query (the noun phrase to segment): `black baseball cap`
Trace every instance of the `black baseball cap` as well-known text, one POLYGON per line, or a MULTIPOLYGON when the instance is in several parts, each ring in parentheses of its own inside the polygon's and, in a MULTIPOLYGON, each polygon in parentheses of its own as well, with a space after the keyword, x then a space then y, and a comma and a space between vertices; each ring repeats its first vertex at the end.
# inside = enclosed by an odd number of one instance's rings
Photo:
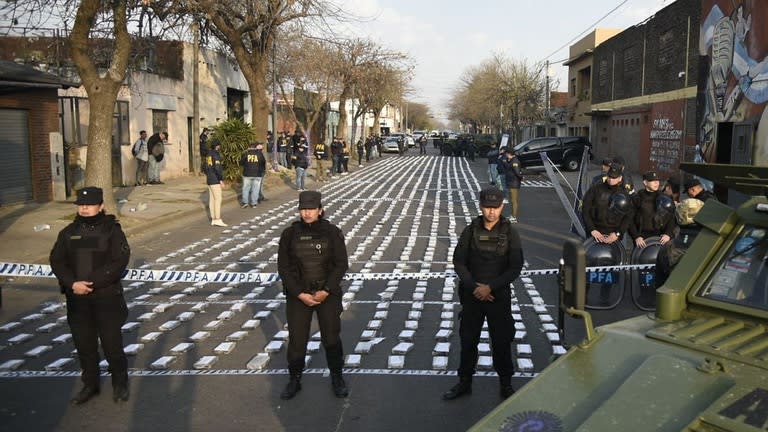
POLYGON ((614 179, 620 177, 622 174, 622 166, 614 162, 610 164, 609 169, 607 172, 607 176, 610 178, 614 179))
POLYGON ((318 209, 322 207, 321 202, 321 193, 318 191, 302 191, 299 196, 299 209, 318 209))
POLYGON ((490 208, 497 208, 503 205, 504 196, 502 192, 497 188, 493 187, 489 187, 484 189, 480 191, 480 206, 490 208))

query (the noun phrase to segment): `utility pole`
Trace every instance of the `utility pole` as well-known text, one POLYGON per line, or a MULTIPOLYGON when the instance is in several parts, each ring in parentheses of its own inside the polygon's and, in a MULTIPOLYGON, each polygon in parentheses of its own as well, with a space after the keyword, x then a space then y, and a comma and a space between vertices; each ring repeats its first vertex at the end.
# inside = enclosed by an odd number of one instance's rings
POLYGON ((550 92, 549 69, 549 60, 546 60, 545 71, 546 80, 545 78, 546 85, 545 94, 546 101, 545 99, 545 126, 546 130, 545 132, 545 136, 549 136, 550 107, 550 92))
POLYGON ((277 127, 277 119, 278 111, 277 113, 276 76, 276 31, 273 35, 272 52, 272 124, 272 133, 273 141, 272 145, 273 163, 273 168, 276 172, 278 169, 278 155, 277 142, 278 138, 277 127))
MULTIPOLYGON (((197 133, 201 131, 200 122, 199 80, 199 27, 196 21, 192 23, 193 37, 193 54, 192 58, 193 76, 193 127, 193 131, 191 140, 198 136, 197 133)), ((191 157, 193 162, 193 167, 190 171, 190 173, 202 168, 202 165, 199 142, 192 146, 192 153, 191 157)))

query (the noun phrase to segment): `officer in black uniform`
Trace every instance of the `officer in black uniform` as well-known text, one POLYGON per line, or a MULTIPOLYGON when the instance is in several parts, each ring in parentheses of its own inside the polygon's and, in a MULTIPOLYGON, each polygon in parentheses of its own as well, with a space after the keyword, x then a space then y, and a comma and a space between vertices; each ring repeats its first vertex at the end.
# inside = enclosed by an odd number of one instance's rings
POLYGON ((343 351, 340 335, 342 304, 342 292, 340 283, 348 267, 348 257, 343 234, 340 229, 323 218, 320 191, 304 191, 299 194, 299 209, 300 219, 282 232, 279 243, 278 258, 278 270, 286 296, 286 307, 289 337, 287 356, 290 380, 281 395, 281 399, 292 399, 301 389, 301 378, 305 363, 306 350, 313 312, 317 313, 322 342, 331 376, 333 391, 336 397, 342 398, 348 396, 348 389, 342 377, 343 351))
POLYGON ((104 213, 103 190, 96 187, 86 187, 78 191, 76 199, 77 213, 75 220, 61 231, 50 254, 50 264, 67 302, 67 318, 80 362, 84 387, 71 401, 75 405, 83 404, 100 393, 100 379, 98 346, 100 342, 112 376, 113 398, 114 402, 123 402, 129 399, 127 376, 127 360, 123 348, 121 327, 125 324, 128 312, 120 280, 129 262, 130 250, 127 240, 115 216, 104 213))
POLYGON ((632 201, 634 213, 633 223, 629 225, 629 233, 633 240, 635 247, 640 248, 646 248, 645 238, 655 236, 660 236, 659 244, 663 245, 674 238, 676 227, 674 213, 674 205, 671 199, 660 191, 660 180, 655 171, 649 171, 643 174, 644 189, 632 196, 632 201))
POLYGON ((514 324, 511 314, 511 282, 519 276, 524 262, 519 234, 502 214, 504 195, 498 188, 490 187, 480 191, 480 205, 482 214, 463 230, 454 252, 453 261, 459 280, 459 299, 462 305, 460 321, 461 355, 458 371, 459 383, 443 394, 443 400, 452 400, 471 393, 472 378, 478 358, 478 345, 484 320, 487 318, 493 353, 493 363, 500 380, 500 396, 506 398, 515 392, 510 382, 514 371, 511 349, 514 324))
POLYGON ((604 158, 601 163, 601 173, 594 176, 590 184, 590 186, 604 182, 607 176, 607 171, 609 170, 610 166, 613 161, 612 158, 604 158))
POLYGON ((586 232, 598 242, 610 244, 620 239, 627 230, 632 220, 631 202, 625 192, 622 180, 622 167, 617 164, 612 163, 608 171, 604 182, 596 184, 589 188, 584 197, 582 207, 582 214, 586 232))
POLYGON ((698 199, 703 202, 713 198, 713 199, 717 200, 714 194, 704 188, 699 179, 695 178, 690 178, 685 182, 685 187, 687 194, 690 198, 694 198, 698 199))

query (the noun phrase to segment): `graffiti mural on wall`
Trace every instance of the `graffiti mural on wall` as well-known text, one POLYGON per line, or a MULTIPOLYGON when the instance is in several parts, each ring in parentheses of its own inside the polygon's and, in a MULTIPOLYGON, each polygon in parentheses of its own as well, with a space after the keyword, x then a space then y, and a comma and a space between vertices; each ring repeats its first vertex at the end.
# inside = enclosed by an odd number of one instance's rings
POLYGON ((699 81, 704 88, 704 106, 700 107, 699 128, 696 156, 697 161, 715 162, 718 153, 717 143, 731 137, 718 137, 718 123, 752 123, 757 127, 754 156, 754 164, 768 164, 768 131, 768 116, 765 112, 768 99, 768 16, 768 2, 757 0, 711 0, 702 2, 703 6, 699 46, 700 55, 707 60, 706 80, 699 81))
POLYGON ((655 170, 667 173, 671 172, 678 166, 683 132, 679 124, 675 124, 673 120, 663 115, 658 115, 653 121, 650 133, 650 145, 649 158, 651 165, 655 170))

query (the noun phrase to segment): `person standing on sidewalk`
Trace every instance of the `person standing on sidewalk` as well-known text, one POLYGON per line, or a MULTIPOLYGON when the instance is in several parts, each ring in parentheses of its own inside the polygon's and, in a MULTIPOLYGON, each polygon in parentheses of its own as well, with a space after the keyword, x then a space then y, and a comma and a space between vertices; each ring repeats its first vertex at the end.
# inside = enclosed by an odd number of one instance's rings
POLYGON ((164 146, 167 139, 167 132, 160 132, 154 134, 149 138, 147 143, 149 155, 148 174, 149 184, 164 184, 160 179, 160 163, 164 158, 164 146))
POLYGON ((220 141, 214 140, 211 145, 210 151, 206 160, 206 179, 208 187, 209 197, 209 211, 211 219, 211 225, 224 227, 228 226, 221 220, 222 189, 224 185, 223 168, 220 153, 219 153, 221 145, 220 141))
POLYGON ((509 146, 504 149, 504 158, 502 159, 500 167, 504 174, 505 183, 508 193, 510 205, 510 222, 514 223, 518 223, 519 201, 519 192, 523 176, 521 166, 519 160, 515 155, 513 147, 509 146))
POLYGON ((490 149, 487 153, 486 156, 488 163, 488 172, 489 182, 491 186, 496 186, 501 189, 503 186, 501 182, 500 175, 498 169, 498 164, 500 161, 500 154, 495 143, 491 143, 490 149))
POLYGON ((148 181, 148 166, 149 154, 147 142, 147 132, 143 129, 140 133, 140 138, 135 143, 132 148, 132 153, 136 159, 137 163, 135 186, 146 185, 148 181))
POLYGON ((348 164, 350 157, 350 150, 349 146, 345 140, 340 140, 342 144, 341 156, 340 161, 340 172, 342 175, 346 175, 349 173, 348 168, 348 164))
POLYGON ((305 185, 306 179, 306 171, 309 165, 307 154, 307 149, 306 144, 300 143, 295 154, 292 157, 292 163, 296 170, 296 187, 298 191, 304 191, 306 187, 305 185))
POLYGON ((209 151, 209 147, 208 142, 210 132, 208 128, 204 127, 199 137, 199 146, 201 161, 201 174, 205 174, 206 170, 206 162, 209 151))
POLYGON ((334 395, 339 398, 348 396, 348 389, 342 376, 343 350, 341 338, 342 291, 340 284, 349 266, 344 236, 340 229, 323 218, 323 211, 320 191, 304 191, 299 194, 299 213, 300 219, 284 230, 280 236, 278 252, 278 269, 286 299, 286 311, 289 335, 287 357, 290 379, 280 396, 283 400, 292 399, 301 389, 301 382, 313 313, 316 312, 334 395))
POLYGON ((494 367, 499 377, 501 397, 505 399, 515 392, 510 382, 514 371, 511 348, 514 321, 511 314, 511 282, 520 275, 524 261, 519 233, 502 215, 504 193, 494 187, 489 187, 480 191, 480 206, 482 214, 463 230, 453 256, 453 263, 459 279, 459 299, 462 306, 459 329, 461 350, 458 372, 460 382, 442 395, 443 400, 452 400, 472 392, 472 378, 478 358, 478 345, 484 320, 488 322, 494 367))
POLYGON ((358 158, 358 167, 363 167, 363 158, 365 150, 365 146, 361 137, 356 143, 356 150, 358 158))
POLYGON ((332 158, 332 162, 331 177, 342 173, 343 146, 343 144, 339 138, 335 137, 332 142, 331 147, 332 158))
POLYGON ((245 208, 249 207, 255 208, 258 204, 262 181, 264 175, 266 171, 266 161, 262 151, 263 145, 261 142, 252 142, 249 147, 242 155, 240 161, 243 171, 242 201, 241 208, 245 208))
POLYGON ((78 191, 76 200, 77 214, 73 222, 60 232, 50 254, 50 265, 58 280, 61 291, 66 297, 68 322, 82 371, 81 378, 84 388, 70 401, 76 405, 83 404, 100 393, 99 341, 111 371, 114 403, 124 402, 129 399, 127 359, 124 351, 121 327, 125 324, 128 314, 120 279, 130 260, 130 248, 125 235, 115 217, 104 212, 103 190, 96 187, 86 187, 78 191))
POLYGON ((316 160, 315 173, 315 177, 317 181, 322 182, 327 181, 327 174, 326 170, 325 161, 327 158, 327 148, 324 142, 320 141, 314 145, 314 156, 316 160))

